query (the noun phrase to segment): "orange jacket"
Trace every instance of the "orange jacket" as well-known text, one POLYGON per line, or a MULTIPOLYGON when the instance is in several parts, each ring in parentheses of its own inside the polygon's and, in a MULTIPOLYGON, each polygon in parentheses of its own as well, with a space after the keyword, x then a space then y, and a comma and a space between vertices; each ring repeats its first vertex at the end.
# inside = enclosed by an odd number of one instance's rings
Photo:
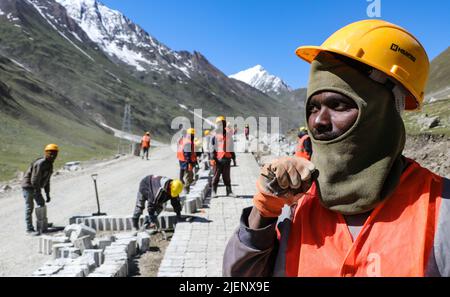
POLYGON ((151 137, 147 135, 144 135, 141 140, 141 148, 149 148, 150 146, 151 137))
POLYGON ((197 156, 196 156, 194 143, 189 139, 185 138, 183 138, 179 141, 177 149, 177 158, 182 162, 186 162, 187 160, 185 156, 185 153, 190 153, 190 158, 192 163, 197 161, 197 156))
POLYGON ((299 200, 297 205, 284 209, 277 222, 262 229, 250 230, 246 224, 252 208, 245 208, 242 214, 240 227, 230 239, 224 252, 223 271, 224 276, 377 276, 450 276, 450 180, 439 176, 422 167, 414 161, 408 159, 408 166, 403 173, 398 185, 390 196, 385 198, 372 212, 354 240, 346 223, 344 216, 325 208, 321 205, 315 185, 299 200))
POLYGON ((345 220, 341 214, 328 210, 321 205, 316 195, 315 186, 310 191, 311 196, 305 196, 296 209, 290 230, 286 253, 286 265, 285 270, 286 276, 424 276, 426 271, 437 228, 437 221, 441 202, 442 178, 421 167, 413 161, 401 177, 400 184, 392 194, 373 210, 357 238, 353 241, 345 220))
POLYGON ((219 159, 228 158, 232 158, 232 151, 231 153, 230 148, 232 145, 233 141, 230 136, 230 134, 228 130, 226 130, 226 132, 225 136, 221 134, 217 134, 215 135, 213 140, 215 153, 218 160, 219 159))
POLYGON ((298 140, 298 143, 296 149, 295 156, 304 158, 308 160, 311 160, 311 156, 310 155, 306 150, 304 145, 306 140, 309 139, 309 135, 306 134, 298 140))

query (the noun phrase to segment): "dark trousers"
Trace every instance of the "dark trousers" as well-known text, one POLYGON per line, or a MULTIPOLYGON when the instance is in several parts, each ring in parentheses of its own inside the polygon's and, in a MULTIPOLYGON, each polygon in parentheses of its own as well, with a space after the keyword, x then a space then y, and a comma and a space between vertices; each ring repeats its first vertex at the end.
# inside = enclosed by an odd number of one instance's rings
POLYGON ((32 188, 23 188, 23 194, 25 201, 25 221, 27 229, 28 230, 29 230, 33 229, 32 216, 32 215, 34 208, 34 200, 38 206, 41 207, 45 206, 45 201, 40 192, 36 191, 32 188))
POLYGON ((222 176, 225 186, 231 186, 230 171, 231 163, 231 159, 226 158, 222 158, 224 159, 221 159, 216 162, 216 166, 214 168, 214 174, 212 184, 213 184, 213 188, 217 188, 220 178, 220 176, 222 176))
POLYGON ((149 149, 150 148, 143 148, 142 151, 143 149, 142 158, 143 160, 144 156, 145 154, 145 156, 148 161, 149 149))
MULTIPOLYGON (((133 215, 133 219, 139 219, 141 215, 142 215, 145 208, 147 199, 143 196, 141 192, 138 192, 137 196, 135 209, 133 215)), ((158 215, 162 210, 162 206, 158 209, 152 208, 148 205, 147 204, 148 215, 149 213, 150 222, 151 222, 155 223, 158 215)))

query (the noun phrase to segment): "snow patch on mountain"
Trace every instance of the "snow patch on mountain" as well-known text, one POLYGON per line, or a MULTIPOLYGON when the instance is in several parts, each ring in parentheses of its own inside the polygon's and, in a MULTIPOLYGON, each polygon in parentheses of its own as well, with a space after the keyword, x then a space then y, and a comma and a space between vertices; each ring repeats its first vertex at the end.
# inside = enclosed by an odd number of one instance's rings
POLYGON ((243 82, 263 92, 268 94, 273 93, 279 95, 285 92, 293 91, 283 80, 276 76, 272 75, 268 72, 260 65, 256 65, 256 66, 229 76, 229 77, 243 82))
POLYGON ((91 56, 84 51, 73 42, 64 34, 60 31, 58 29, 53 23, 50 19, 54 20, 54 16, 48 15, 43 11, 44 8, 38 5, 36 0, 27 0, 28 4, 29 2, 47 22, 50 26, 64 38, 70 43, 78 50, 90 59, 90 60, 95 61, 91 56))

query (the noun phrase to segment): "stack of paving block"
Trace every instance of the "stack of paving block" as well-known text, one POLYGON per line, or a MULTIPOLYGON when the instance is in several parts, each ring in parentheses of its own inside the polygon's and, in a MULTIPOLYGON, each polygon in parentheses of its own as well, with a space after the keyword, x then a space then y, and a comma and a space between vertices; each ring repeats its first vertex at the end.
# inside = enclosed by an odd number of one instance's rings
POLYGON ((46 206, 41 206, 43 207, 37 207, 35 208, 36 222, 36 230, 41 233, 47 232, 48 228, 47 210, 46 206))
POLYGON ((143 253, 149 249, 150 241, 150 235, 145 232, 136 233, 133 232, 114 235, 115 241, 104 249, 104 261, 102 265, 91 273, 88 277, 126 277, 129 273, 129 262, 138 252, 143 253))
POLYGON ((199 178, 194 185, 192 185, 190 189, 190 193, 186 195, 186 198, 183 209, 183 212, 187 214, 192 214, 196 212, 203 207, 203 204, 207 197, 210 187, 210 178, 211 174, 210 170, 205 170, 201 169, 198 173, 199 178))
POLYGON ((95 238, 96 234, 96 230, 81 224, 73 224, 66 227, 64 231, 64 235, 54 236, 41 236, 39 240, 39 251, 44 254, 53 256, 53 260, 47 262, 31 275, 39 277, 84 277, 88 276, 95 277, 126 277, 129 273, 128 262, 139 253, 145 253, 150 248, 150 235, 146 232, 119 233, 111 236, 107 236, 99 238, 95 238))
MULTIPOLYGON (((69 224, 83 224, 97 231, 133 231, 132 216, 76 216, 78 217, 73 217, 69 219, 69 224)), ((143 225, 145 220, 145 216, 141 216, 139 220, 139 226, 143 225)))

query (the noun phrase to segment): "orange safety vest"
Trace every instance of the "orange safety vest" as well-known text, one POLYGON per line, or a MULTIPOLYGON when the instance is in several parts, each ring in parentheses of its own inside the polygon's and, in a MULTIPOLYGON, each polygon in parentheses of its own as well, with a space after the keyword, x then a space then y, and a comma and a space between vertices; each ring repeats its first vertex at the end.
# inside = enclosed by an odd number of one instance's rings
POLYGON ((195 148, 193 143, 190 139, 184 138, 182 138, 178 143, 177 153, 177 157, 180 161, 185 162, 186 162, 186 160, 184 154, 184 150, 185 146, 189 144, 191 149, 191 160, 192 162, 196 162, 197 161, 197 157, 195 152, 195 148))
MULTIPOLYGON (((309 194, 302 198, 295 209, 287 239, 287 245, 283 253, 285 257, 285 276, 292 276, 410 276, 425 276, 428 263, 437 230, 440 206, 442 201, 443 178, 423 168, 416 162, 409 160, 410 164, 401 177, 400 182, 395 191, 374 209, 365 223, 357 238, 353 241, 343 215, 324 208, 320 203, 315 185, 310 189, 309 194)), ((277 229, 279 240, 281 235, 277 229)))
POLYGON ((308 160, 311 160, 311 156, 310 155, 305 149, 304 144, 307 139, 309 139, 309 135, 305 135, 299 139, 296 149, 295 156, 304 158, 308 160))
POLYGON ((149 148, 150 146, 150 140, 151 140, 150 136, 146 135, 144 135, 141 140, 141 147, 144 148, 149 148))
POLYGON ((220 159, 227 158, 231 158, 232 156, 231 152, 227 151, 227 145, 228 147, 230 143, 233 143, 229 141, 232 141, 229 136, 229 132, 230 131, 226 130, 226 135, 224 136, 221 134, 220 133, 215 136, 216 140, 217 150, 217 158, 220 159))

